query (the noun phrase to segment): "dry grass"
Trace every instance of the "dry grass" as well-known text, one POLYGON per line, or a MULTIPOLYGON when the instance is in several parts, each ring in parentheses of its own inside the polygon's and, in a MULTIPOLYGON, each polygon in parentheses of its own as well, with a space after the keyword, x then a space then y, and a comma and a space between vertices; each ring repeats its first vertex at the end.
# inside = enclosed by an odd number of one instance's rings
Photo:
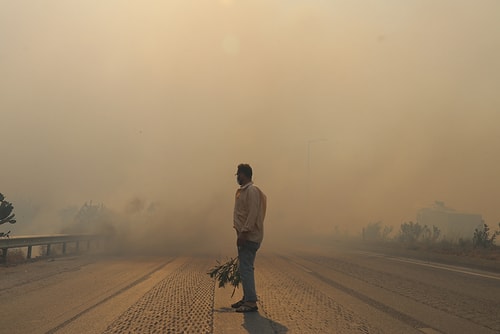
POLYGON ((6 261, 5 265, 10 266, 21 264, 27 262, 26 255, 21 249, 17 249, 15 248, 13 249, 9 249, 7 253, 6 261))
POLYGON ((476 249, 472 250, 469 256, 473 258, 479 258, 493 261, 497 261, 500 262, 500 247, 493 247, 495 248, 487 249, 476 249))

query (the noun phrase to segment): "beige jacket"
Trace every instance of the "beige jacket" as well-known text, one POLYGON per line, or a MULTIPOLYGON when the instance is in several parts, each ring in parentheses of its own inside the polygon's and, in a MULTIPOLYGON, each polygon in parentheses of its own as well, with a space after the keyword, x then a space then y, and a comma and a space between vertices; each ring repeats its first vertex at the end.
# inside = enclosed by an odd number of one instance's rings
POLYGON ((264 228, 263 224, 267 207, 267 198, 261 190, 251 182, 243 186, 242 186, 236 191, 233 221, 233 226, 236 230, 238 234, 242 232, 248 232, 247 236, 247 240, 260 243, 262 242, 264 234, 264 228))

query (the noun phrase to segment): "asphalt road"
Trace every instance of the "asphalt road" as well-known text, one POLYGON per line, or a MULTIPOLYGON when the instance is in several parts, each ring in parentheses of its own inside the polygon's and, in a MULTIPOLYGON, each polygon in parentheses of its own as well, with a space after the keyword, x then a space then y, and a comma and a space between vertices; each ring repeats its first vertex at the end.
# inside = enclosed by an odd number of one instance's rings
POLYGON ((500 277, 498 273, 386 255, 369 251, 331 249, 319 251, 261 251, 256 262, 256 278, 259 297, 259 313, 237 314, 228 306, 240 298, 240 290, 231 298, 232 288, 219 289, 206 273, 215 263, 215 257, 195 255, 132 258, 112 256, 87 256, 60 258, 7 268, 0 268, 0 333, 201 333, 457 333, 500 333, 500 277))

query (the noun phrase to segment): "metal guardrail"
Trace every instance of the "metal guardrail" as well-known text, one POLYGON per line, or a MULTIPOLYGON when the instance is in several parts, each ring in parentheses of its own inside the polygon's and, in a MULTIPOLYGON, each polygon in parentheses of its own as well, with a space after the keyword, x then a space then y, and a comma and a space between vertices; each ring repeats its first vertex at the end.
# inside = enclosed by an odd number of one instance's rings
POLYGON ((67 245, 69 243, 75 243, 76 250, 79 250, 81 242, 87 242, 87 249, 89 249, 91 241, 96 241, 98 245, 98 242, 105 237, 101 235, 81 234, 62 234, 58 235, 47 235, 25 236, 6 238, 0 239, 0 248, 2 251, 2 255, 0 259, 0 262, 6 263, 8 249, 13 248, 20 248, 27 247, 27 258, 30 259, 32 254, 32 246, 47 246, 46 255, 51 255, 51 245, 58 244, 62 244, 62 253, 66 255, 67 245))

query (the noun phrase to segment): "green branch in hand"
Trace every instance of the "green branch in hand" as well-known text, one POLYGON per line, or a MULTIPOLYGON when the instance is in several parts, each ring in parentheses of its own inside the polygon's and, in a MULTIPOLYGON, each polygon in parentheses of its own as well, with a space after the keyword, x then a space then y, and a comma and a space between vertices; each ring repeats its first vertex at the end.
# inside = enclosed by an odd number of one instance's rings
POLYGON ((239 266, 238 257, 235 258, 232 258, 228 261, 221 264, 221 262, 217 260, 217 265, 210 269, 207 273, 211 278, 215 277, 218 282, 219 288, 223 288, 227 284, 233 285, 233 291, 231 297, 234 295, 236 289, 241 281, 239 270, 239 266))

